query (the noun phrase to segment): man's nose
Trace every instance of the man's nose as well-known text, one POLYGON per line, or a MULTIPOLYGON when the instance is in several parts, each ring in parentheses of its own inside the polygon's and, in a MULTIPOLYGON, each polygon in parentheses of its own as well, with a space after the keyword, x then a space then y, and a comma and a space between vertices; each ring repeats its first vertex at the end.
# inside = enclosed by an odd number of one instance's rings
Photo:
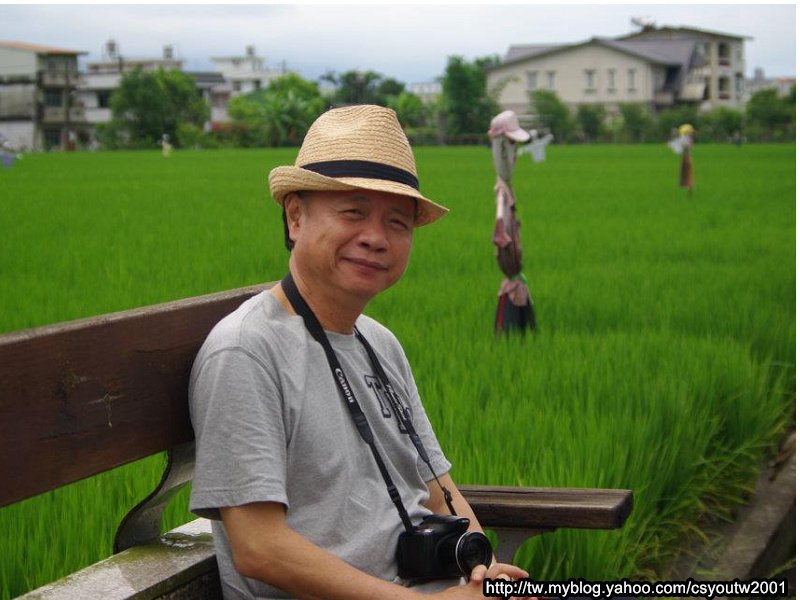
POLYGON ((358 243, 371 249, 376 250, 384 249, 388 246, 387 224, 383 222, 383 219, 371 215, 370 218, 366 219, 362 222, 362 226, 359 232, 358 243))

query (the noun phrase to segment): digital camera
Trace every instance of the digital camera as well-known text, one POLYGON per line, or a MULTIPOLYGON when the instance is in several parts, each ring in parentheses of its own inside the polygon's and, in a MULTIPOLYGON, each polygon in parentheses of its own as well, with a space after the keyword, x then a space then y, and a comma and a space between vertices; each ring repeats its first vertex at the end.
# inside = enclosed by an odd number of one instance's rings
POLYGON ((405 531, 400 536, 396 553, 399 569, 399 575, 406 579, 439 579, 465 576, 469 577, 474 567, 480 564, 489 566, 493 555, 491 545, 486 536, 479 532, 467 532, 469 518, 436 514, 427 516, 412 532, 405 531))

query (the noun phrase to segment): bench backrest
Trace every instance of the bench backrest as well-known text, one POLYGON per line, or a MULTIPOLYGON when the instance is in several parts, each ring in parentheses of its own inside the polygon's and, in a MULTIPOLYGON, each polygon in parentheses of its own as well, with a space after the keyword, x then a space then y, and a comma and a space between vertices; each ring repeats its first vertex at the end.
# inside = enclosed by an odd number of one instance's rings
POLYGON ((188 413, 187 389, 192 360, 213 325, 245 300, 273 284, 265 284, 117 313, 0 335, 0 469, 0 506, 10 504, 194 440, 188 413))

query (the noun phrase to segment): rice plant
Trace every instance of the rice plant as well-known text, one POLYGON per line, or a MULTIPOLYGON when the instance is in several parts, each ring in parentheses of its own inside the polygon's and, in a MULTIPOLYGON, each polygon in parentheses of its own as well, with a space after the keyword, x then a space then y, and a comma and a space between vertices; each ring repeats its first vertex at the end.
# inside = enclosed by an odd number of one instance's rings
MULTIPOLYGON (((418 229, 408 273, 394 288, 373 301, 366 311, 389 326, 404 345, 429 415, 460 483, 574 487, 621 487, 635 490, 635 511, 622 531, 561 531, 528 541, 517 558, 538 579, 581 577, 592 579, 654 576, 663 571, 686 536, 698 534, 697 524, 706 516, 729 518, 748 494, 762 460, 794 419, 795 279, 795 146, 696 145, 696 191, 690 199, 677 187, 677 159, 663 146, 552 147, 544 164, 522 158, 514 175, 527 273, 540 327, 535 335, 494 337, 492 324, 501 275, 493 256, 493 169, 488 147, 421 148, 416 151, 423 193, 452 209, 441 223, 418 229)), ((176 152, 168 161, 155 152, 31 155, 0 174, 0 331, 9 331, 279 279, 287 268, 279 209, 269 199, 265 178, 272 167, 293 162, 295 150, 176 152)), ((0 598, 9 598, 109 555, 118 520, 158 482, 164 457, 156 456, 0 510, 0 598)), ((184 493, 168 509, 165 528, 190 519, 184 493)))

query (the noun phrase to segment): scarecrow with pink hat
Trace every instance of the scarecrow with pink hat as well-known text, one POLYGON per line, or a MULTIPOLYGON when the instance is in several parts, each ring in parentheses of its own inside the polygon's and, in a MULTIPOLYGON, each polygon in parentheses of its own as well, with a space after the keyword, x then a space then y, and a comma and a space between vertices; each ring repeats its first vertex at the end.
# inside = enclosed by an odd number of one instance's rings
POLYGON ((511 183, 516 157, 517 143, 528 142, 531 138, 530 134, 521 128, 516 114, 509 110, 499 114, 492 119, 489 132, 491 139, 492 154, 497 177, 495 185, 496 212, 493 239, 498 264, 505 277, 501 283, 498 295, 498 304, 495 317, 495 333, 512 330, 524 331, 528 329, 535 330, 536 324, 532 298, 528 289, 527 280, 522 271, 522 251, 519 230, 520 224, 516 214, 516 203, 511 183))

